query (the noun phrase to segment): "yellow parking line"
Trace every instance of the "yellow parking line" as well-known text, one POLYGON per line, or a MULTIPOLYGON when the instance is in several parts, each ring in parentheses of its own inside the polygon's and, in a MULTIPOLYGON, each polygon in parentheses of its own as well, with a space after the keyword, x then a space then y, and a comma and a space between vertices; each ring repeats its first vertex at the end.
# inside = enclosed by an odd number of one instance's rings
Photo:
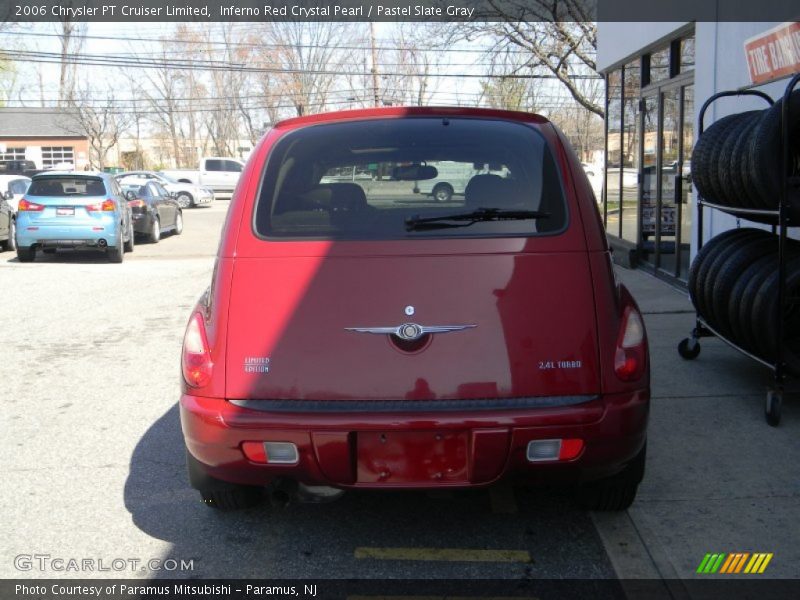
POLYGON ((532 562, 531 556, 527 551, 511 550, 489 550, 446 548, 397 548, 359 547, 354 550, 354 558, 365 559, 425 561, 470 562, 515 562, 528 563, 532 562))

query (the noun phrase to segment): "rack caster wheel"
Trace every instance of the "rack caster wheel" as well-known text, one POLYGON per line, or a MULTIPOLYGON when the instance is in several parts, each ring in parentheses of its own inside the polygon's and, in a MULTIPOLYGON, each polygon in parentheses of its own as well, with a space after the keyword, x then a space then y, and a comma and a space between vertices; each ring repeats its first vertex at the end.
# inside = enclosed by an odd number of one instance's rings
POLYGON ((678 346, 678 352, 681 357, 686 360, 692 360, 698 357, 701 350, 701 346, 696 338, 686 338, 680 342, 678 346))
POLYGON ((779 425, 781 419, 782 397, 782 393, 777 391, 769 390, 766 395, 765 416, 767 422, 770 426, 775 427, 779 425))

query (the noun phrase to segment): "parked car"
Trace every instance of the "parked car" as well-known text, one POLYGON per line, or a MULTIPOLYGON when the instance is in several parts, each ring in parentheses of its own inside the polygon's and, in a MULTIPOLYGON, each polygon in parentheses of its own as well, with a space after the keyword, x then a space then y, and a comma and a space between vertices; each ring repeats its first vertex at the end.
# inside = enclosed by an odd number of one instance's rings
POLYGON ((151 181, 141 185, 124 185, 122 189, 131 209, 134 232, 147 237, 150 242, 157 243, 164 232, 172 232, 176 235, 180 235, 183 230, 183 223, 182 210, 177 201, 161 184, 155 181, 151 181))
POLYGON ((233 193, 243 169, 244 164, 239 159, 224 157, 205 157, 200 160, 198 170, 163 170, 161 173, 182 183, 190 183, 212 189, 217 196, 229 196, 233 193))
POLYGON ((258 502, 266 485, 282 499, 294 491, 331 498, 344 489, 433 489, 487 486, 499 480, 580 482, 582 500, 592 509, 623 509, 631 504, 643 475, 650 388, 648 349, 643 321, 634 299, 613 275, 609 251, 584 170, 561 132, 542 116, 486 109, 402 107, 328 113, 287 120, 275 126, 254 151, 230 207, 209 289, 191 312, 183 343, 180 410, 191 483, 212 508, 236 508, 258 502), (484 172, 472 177, 457 205, 419 204, 410 186, 405 197, 374 196, 353 182, 319 183, 328 170, 361 164, 410 165, 393 170, 395 179, 412 182, 436 178, 434 159, 497 165, 507 176, 484 172))
POLYGON ((41 172, 33 161, 29 160, 16 159, 14 160, 0 161, 0 175, 20 175, 31 176, 34 174, 41 172))
POLYGON ((16 212, 19 199, 23 196, 31 182, 30 177, 19 175, 4 175, 0 174, 0 195, 4 195, 8 203, 14 212, 16 212))
POLYGON ((10 204, 9 197, 12 195, 8 192, 0 193, 0 251, 7 250, 12 250, 16 249, 15 238, 16 217, 14 208, 10 204))
POLYGON ((170 193, 174 193, 180 208, 194 207, 199 205, 212 203, 214 199, 214 192, 210 188, 190 183, 180 182, 174 178, 160 172, 146 171, 131 171, 117 175, 118 182, 122 185, 144 184, 149 181, 156 181, 170 193))
POLYGON ((110 261, 118 263, 123 261, 125 252, 132 252, 134 248, 133 222, 130 209, 116 181, 109 174, 86 172, 58 172, 52 171, 34 176, 24 197, 19 201, 17 213, 17 256, 21 262, 32 262, 35 258, 37 251, 53 252, 60 248, 95 248, 106 252, 110 261))
POLYGON ((505 178, 506 173, 499 169, 493 169, 488 165, 483 165, 462 161, 433 161, 428 164, 437 169, 437 175, 433 179, 416 182, 415 192, 431 197, 438 202, 450 202, 455 195, 463 195, 467 185, 472 178, 479 174, 493 173, 505 178))

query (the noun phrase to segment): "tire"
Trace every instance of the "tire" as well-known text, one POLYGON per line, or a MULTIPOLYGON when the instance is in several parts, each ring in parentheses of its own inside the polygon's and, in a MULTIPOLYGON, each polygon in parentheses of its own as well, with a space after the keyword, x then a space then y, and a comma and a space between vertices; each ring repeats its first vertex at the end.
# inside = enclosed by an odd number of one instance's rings
POLYGON ((730 326, 730 339, 746 350, 755 353, 749 333, 745 331, 750 326, 750 318, 743 320, 740 314, 745 297, 752 299, 753 280, 757 277, 762 276, 766 270, 776 263, 777 257, 769 255, 761 257, 740 273, 728 299, 728 314, 727 319, 730 326), (749 286, 751 289, 745 293, 749 286))
POLYGON ((178 211, 176 215, 175 226, 173 232, 174 235, 177 236, 181 235, 183 228, 183 223, 182 212, 178 211))
POLYGON ((180 192, 177 197, 176 200, 181 209, 195 206, 194 200, 191 194, 187 192, 180 192))
POLYGON ((135 245, 135 233, 133 229, 132 221, 129 225, 129 239, 124 244, 124 252, 133 252, 135 245))
POLYGON ((707 176, 712 195, 713 201, 726 206, 737 207, 737 200, 734 190, 730 190, 720 176, 720 165, 727 165, 734 145, 743 127, 750 123, 756 118, 760 116, 762 111, 748 111, 734 115, 721 132, 715 146, 710 150, 707 176))
POLYGON ((754 262, 764 256, 773 255, 777 252, 777 237, 768 233, 764 239, 754 238, 742 243, 739 247, 733 248, 728 257, 722 256, 723 261, 713 278, 711 274, 713 269, 709 271, 709 276, 706 280, 705 291, 705 302, 709 317, 719 331, 727 337, 731 337, 732 327, 729 318, 728 306, 731 294, 742 272, 754 262))
POLYGON ((765 261, 760 272, 754 274, 743 290, 737 316, 741 330, 741 337, 745 348, 757 355, 766 358, 760 351, 758 339, 760 336, 757 330, 758 326, 754 321, 754 315, 753 310, 758 290, 767 278, 777 270, 777 257, 765 257, 765 261))
POLYGON ((434 187, 432 191, 432 195, 435 201, 440 202, 449 202, 452 198, 454 192, 453 187, 446 183, 439 183, 434 187))
POLYGON ((646 458, 646 443, 633 460, 618 474, 610 478, 584 485, 579 493, 579 499, 584 508, 595 511, 620 511, 629 508, 635 499, 639 484, 642 480, 644 475, 646 458))
POLYGON ((753 118, 746 124, 739 128, 739 133, 733 146, 727 165, 728 173, 720 173, 720 178, 728 177, 737 189, 736 198, 736 203, 739 208, 767 208, 761 202, 761 195, 750 183, 750 179, 747 175, 748 166, 747 165, 750 158, 750 141, 756 128, 765 114, 761 110, 761 114, 753 118))
POLYGON ((737 243, 761 232, 752 228, 743 228, 726 231, 706 242, 696 256, 690 267, 687 285, 691 300, 698 313, 705 317, 704 293, 706 275, 717 252, 725 250, 729 245, 737 243))
POLYGON ((108 247, 107 251, 107 255, 109 262, 114 263, 122 263, 124 259, 124 249, 123 244, 121 238, 118 244, 113 247, 108 247))
POLYGON ((186 455, 187 469, 191 485, 200 492, 203 503, 208 507, 223 511, 239 510, 255 506, 261 503, 264 498, 264 491, 262 487, 237 484, 223 481, 215 478, 206 473, 200 462, 191 455, 187 449, 186 455))
POLYGON ((685 338, 678 344, 678 354, 685 360, 693 360, 697 358, 701 351, 701 346, 697 340, 693 338, 685 338))
POLYGON ((148 234, 148 238, 149 242, 155 244, 159 242, 161 237, 160 222, 156 217, 151 220, 151 226, 150 231, 148 234))
MULTIPOLYGON (((784 165, 781 150, 781 127, 783 101, 781 100, 766 110, 757 127, 753 132, 749 149, 749 160, 746 175, 759 193, 764 207, 776 209, 780 198, 784 176, 784 165)), ((791 94, 791 112, 790 137, 791 141, 790 152, 794 158, 795 176, 800 162, 800 89, 791 94)))
POLYGON ((735 125, 739 118, 739 114, 725 116, 712 124, 698 139, 693 149, 691 170, 692 180, 699 194, 704 198, 712 202, 718 199, 714 198, 715 192, 712 186, 711 172, 714 165, 712 154, 716 151, 719 145, 725 138, 729 127, 735 125))
POLYGON ((36 253, 36 248, 32 246, 29 247, 17 247, 16 251, 17 253, 17 257, 20 262, 34 262, 36 253))
POLYGON ((752 197, 751 193, 747 190, 742 168, 744 150, 748 147, 751 134, 760 121, 763 111, 757 111, 730 131, 728 136, 723 145, 720 158, 717 165, 717 178, 730 206, 741 208, 761 208, 759 196, 752 197))
MULTIPOLYGON (((778 318, 778 288, 777 255, 774 267, 756 291, 752 308, 751 330, 758 349, 763 357, 774 361, 777 357, 779 339, 777 334, 778 318)), ((786 350, 783 359, 789 371, 795 375, 800 374, 800 307, 790 307, 783 323, 783 328, 786 350)), ((800 292, 800 257, 796 256, 787 260, 786 267, 786 282, 785 293, 787 297, 796 297, 800 292)))

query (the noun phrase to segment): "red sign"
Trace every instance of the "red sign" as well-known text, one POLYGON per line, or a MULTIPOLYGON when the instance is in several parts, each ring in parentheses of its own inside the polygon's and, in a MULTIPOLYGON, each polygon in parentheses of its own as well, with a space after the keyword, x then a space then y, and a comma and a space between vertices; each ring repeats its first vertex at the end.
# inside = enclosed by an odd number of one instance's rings
POLYGON ((759 84, 774 80, 800 71, 800 22, 788 22, 759 35, 745 41, 745 50, 751 83, 759 84))

